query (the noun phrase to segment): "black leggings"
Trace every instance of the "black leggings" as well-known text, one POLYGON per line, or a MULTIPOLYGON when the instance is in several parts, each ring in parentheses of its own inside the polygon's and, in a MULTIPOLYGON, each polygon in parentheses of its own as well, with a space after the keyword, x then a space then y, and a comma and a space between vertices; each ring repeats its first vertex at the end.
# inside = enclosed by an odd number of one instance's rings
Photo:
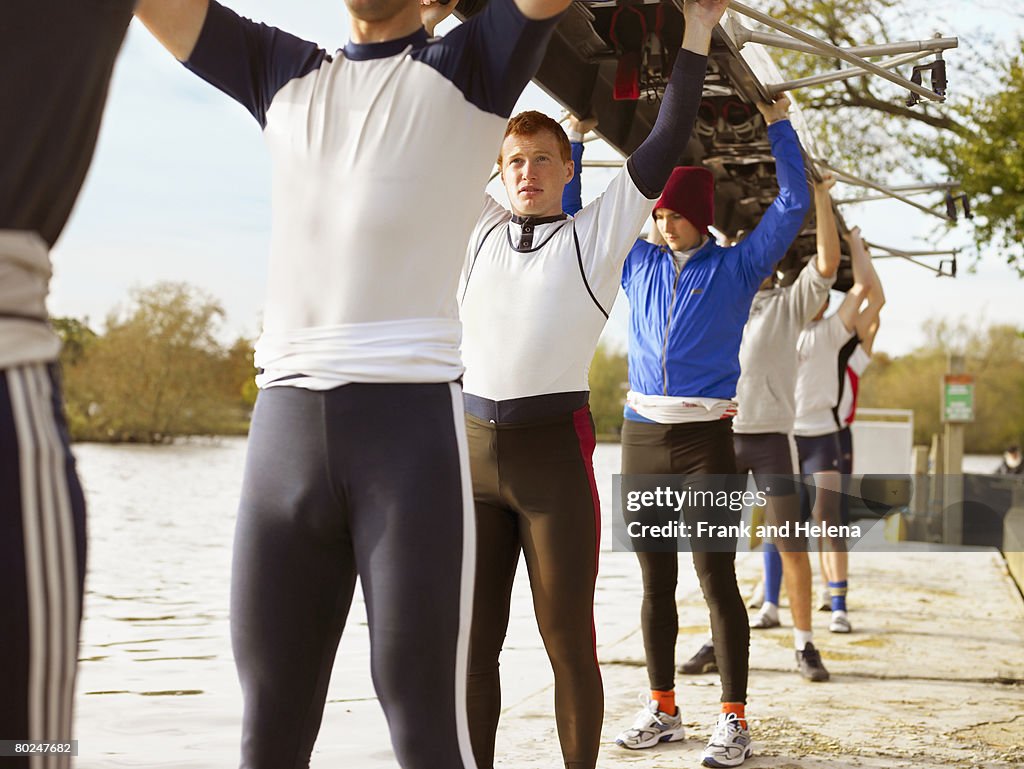
POLYGON ((253 419, 234 548, 231 605, 232 640, 244 697, 241 769, 306 769, 321 721, 332 665, 359 574, 367 607, 373 682, 388 722, 398 764, 406 769, 474 769, 465 700, 475 541, 460 387, 447 384, 350 384, 323 393, 282 386, 260 392, 253 419))
POLYGON ((539 423, 495 425, 469 415, 467 420, 477 524, 478 552, 469 675, 469 715, 475 758, 480 769, 493 767, 495 735, 501 708, 499 657, 508 626, 511 592, 520 551, 524 554, 532 588, 537 623, 554 672, 556 721, 565 766, 572 769, 592 769, 596 765, 603 717, 603 688, 596 656, 593 604, 599 545, 600 513, 592 466, 594 435, 588 407, 539 423))
MULTIPOLYGON (((622 474, 736 474, 736 465, 730 420, 667 425, 639 422, 626 419, 622 434, 622 474)), ((745 607, 736 582, 734 552, 695 552, 692 559, 709 610, 716 657, 721 677, 723 702, 745 702, 748 675, 749 629, 745 607)), ((644 587, 641 618, 650 687, 656 691, 668 691, 674 688, 675 664, 675 645, 678 632, 678 619, 675 595, 678 576, 678 553, 638 552, 644 587)))
MULTIPOLYGON (((56 366, 39 363, 0 369, 0 740, 36 740, 67 743, 72 737, 72 706, 77 665, 86 550, 84 500, 69 445, 56 366)), ((65 769, 72 764, 66 753, 0 758, 1 766, 11 769, 42 767, 65 769)))

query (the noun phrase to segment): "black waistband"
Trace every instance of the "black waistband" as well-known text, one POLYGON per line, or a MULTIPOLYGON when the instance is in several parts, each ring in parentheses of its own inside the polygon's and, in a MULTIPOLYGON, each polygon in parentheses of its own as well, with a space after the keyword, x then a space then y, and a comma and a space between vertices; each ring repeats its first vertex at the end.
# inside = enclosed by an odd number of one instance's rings
POLYGON ((498 401, 494 401, 467 393, 463 394, 466 412, 479 419, 498 424, 514 424, 534 422, 555 417, 570 415, 589 403, 589 391, 580 391, 550 394, 498 401))

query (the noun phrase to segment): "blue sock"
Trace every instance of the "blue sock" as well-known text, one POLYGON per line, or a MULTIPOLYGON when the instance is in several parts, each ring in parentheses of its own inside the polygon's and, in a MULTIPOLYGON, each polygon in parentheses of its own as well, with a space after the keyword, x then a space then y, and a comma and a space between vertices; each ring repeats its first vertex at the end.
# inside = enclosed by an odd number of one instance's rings
POLYGON ((835 582, 829 581, 828 584, 831 596, 831 607, 832 611, 846 611, 846 597, 848 582, 844 581, 835 582))
POLYGON ((764 546, 763 557, 765 585, 765 596, 764 600, 778 606, 783 572, 782 561, 777 549, 773 544, 767 542, 764 546))

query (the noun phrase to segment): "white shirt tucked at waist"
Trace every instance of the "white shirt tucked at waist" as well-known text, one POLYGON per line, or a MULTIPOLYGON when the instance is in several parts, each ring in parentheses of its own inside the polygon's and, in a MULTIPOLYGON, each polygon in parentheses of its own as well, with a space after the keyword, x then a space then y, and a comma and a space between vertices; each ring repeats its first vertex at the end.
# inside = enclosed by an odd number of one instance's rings
POLYGON ((675 424, 693 422, 715 421, 732 417, 736 414, 737 406, 736 402, 731 400, 697 397, 649 395, 628 391, 626 401, 628 406, 642 416, 659 424, 675 424))
POLYGON ((47 246, 37 233, 24 231, 0 230, 0 368, 56 360, 60 349, 60 342, 47 323, 46 301, 52 269, 47 246))
POLYGON ((274 333, 264 332, 255 346, 255 366, 264 370, 255 378, 258 387, 289 386, 313 390, 324 390, 351 383, 438 383, 458 380, 463 372, 459 351, 461 324, 456 320, 430 318, 314 327, 274 333))

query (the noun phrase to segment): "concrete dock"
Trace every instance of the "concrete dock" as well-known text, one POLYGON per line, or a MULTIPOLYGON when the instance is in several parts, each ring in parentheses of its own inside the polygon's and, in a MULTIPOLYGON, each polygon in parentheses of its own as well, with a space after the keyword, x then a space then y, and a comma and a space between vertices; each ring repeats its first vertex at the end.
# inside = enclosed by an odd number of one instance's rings
MULTIPOLYGON (((851 557, 850 613, 855 632, 844 636, 827 632, 827 613, 815 614, 816 643, 833 678, 827 683, 807 683, 795 672, 791 625, 787 609, 782 609, 783 628, 752 631, 749 713, 756 753, 745 766, 787 769, 905 767, 1024 767, 1024 603, 998 552, 980 551, 955 553, 856 554, 851 557)), ((718 675, 678 676, 677 697, 687 728, 687 740, 642 751, 626 751, 612 744, 617 733, 630 725, 646 685, 635 576, 633 590, 606 591, 597 621, 610 612, 630 617, 631 628, 603 632, 599 649, 606 691, 606 714, 600 767, 666 768, 697 764, 718 708, 718 675)), ((553 721, 551 681, 534 673, 530 692, 507 698, 499 734, 497 767, 560 767, 553 721)), ((691 567, 680 568, 689 585, 680 590, 679 662, 698 649, 707 634, 707 615, 691 567)), ((759 579, 759 555, 742 554, 738 563, 741 584, 750 587, 759 579)), ((604 553, 605 576, 616 582, 627 581, 607 573, 628 569, 632 554, 604 553)), ((502 665, 505 679, 520 679, 528 652, 520 648, 502 665)), ((539 670, 540 658, 529 669, 539 670)))

